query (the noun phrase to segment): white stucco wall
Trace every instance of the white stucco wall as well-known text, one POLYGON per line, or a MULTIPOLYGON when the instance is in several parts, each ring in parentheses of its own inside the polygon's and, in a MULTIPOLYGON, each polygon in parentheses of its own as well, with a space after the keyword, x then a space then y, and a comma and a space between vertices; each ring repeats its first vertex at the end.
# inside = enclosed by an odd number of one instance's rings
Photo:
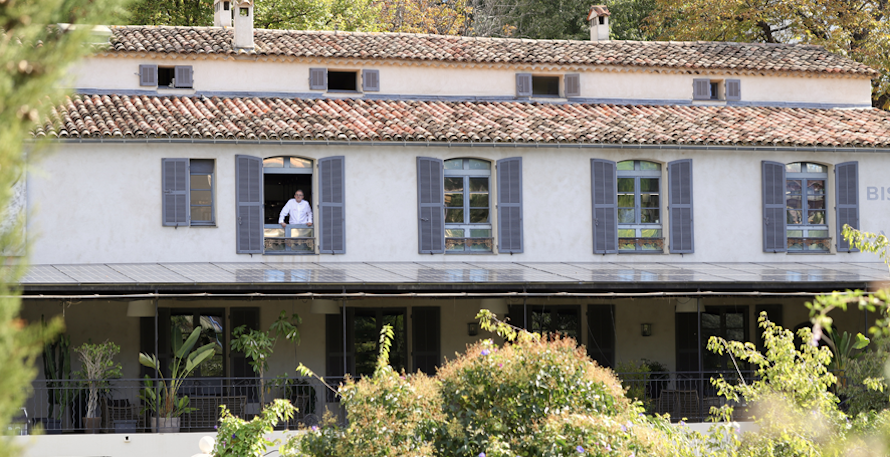
MULTIPOLYGON (((515 97, 515 73, 530 73, 543 76, 561 76, 567 73, 581 73, 581 98, 609 100, 668 101, 691 100, 693 78, 740 79, 742 101, 752 103, 814 103, 871 106, 871 87, 869 79, 861 78, 765 74, 755 75, 711 74, 632 71, 567 68, 515 68, 499 65, 450 65, 420 64, 373 61, 324 62, 245 60, 224 60, 171 56, 167 58, 94 57, 86 59, 72 70, 71 85, 78 89, 134 90, 154 89, 139 86, 139 64, 156 64, 160 66, 191 65, 194 70, 194 89, 162 89, 161 93, 187 95, 196 92, 310 93, 324 95, 326 91, 310 91, 309 86, 309 68, 320 67, 338 71, 359 71, 363 69, 378 69, 380 76, 380 91, 367 94, 372 97, 381 95, 515 97)), ((356 96, 347 94, 328 94, 332 96, 356 96)), ((563 81, 559 93, 564 94, 563 81)))
MULTIPOLYGON (((836 239, 833 164, 859 160, 861 228, 879 232, 890 224, 890 188, 884 185, 884 171, 890 167, 890 155, 881 153, 649 150, 523 148, 457 148, 386 146, 305 146, 163 143, 64 144, 41 162, 29 178, 29 236, 32 242, 33 264, 160 262, 274 262, 413 261, 438 262, 488 261, 661 262, 796 262, 875 261, 871 254, 775 254, 762 252, 761 160, 785 162, 810 161, 829 165, 828 220, 832 238, 836 239), (345 155, 346 255, 297 256, 235 254, 235 195, 234 170, 236 153, 260 156, 294 155, 314 159, 338 155, 345 155), (494 161, 520 155, 523 159, 524 253, 511 255, 419 255, 417 235, 416 159, 419 155, 438 158, 473 157, 494 161), (695 254, 593 255, 590 162, 591 158, 614 160, 644 159, 664 163, 682 158, 693 158, 695 254), (175 157, 215 159, 217 225, 213 227, 162 227, 161 222, 161 159, 175 157)), ((664 237, 668 237, 666 169, 661 183, 664 237)), ((496 227, 496 210, 491 224, 496 227)))

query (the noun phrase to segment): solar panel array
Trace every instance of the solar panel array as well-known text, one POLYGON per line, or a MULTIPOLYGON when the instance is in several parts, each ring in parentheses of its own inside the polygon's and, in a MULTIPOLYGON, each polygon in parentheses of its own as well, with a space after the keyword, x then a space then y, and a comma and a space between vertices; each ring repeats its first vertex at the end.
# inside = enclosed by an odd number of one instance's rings
POLYGON ((745 283, 753 282, 796 283, 816 282, 855 283, 887 280, 890 275, 884 263, 640 263, 600 262, 578 263, 540 262, 466 262, 349 262, 315 263, 180 263, 37 265, 31 266, 21 283, 25 285, 136 284, 250 284, 277 283, 357 284, 538 283, 605 283, 628 282, 655 283, 745 283))

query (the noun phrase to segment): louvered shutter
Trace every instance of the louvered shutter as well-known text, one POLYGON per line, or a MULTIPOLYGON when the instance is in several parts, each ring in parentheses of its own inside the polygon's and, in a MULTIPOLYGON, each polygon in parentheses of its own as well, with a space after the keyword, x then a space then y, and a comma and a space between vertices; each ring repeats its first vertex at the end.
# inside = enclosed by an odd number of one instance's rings
POLYGON ((379 70, 363 70, 362 73, 363 85, 362 87, 364 92, 375 92, 380 90, 379 83, 379 70))
POLYGON ((670 234, 670 253, 694 253, 693 203, 692 192, 693 185, 692 176, 692 159, 685 159, 668 163, 669 199, 670 234))
POLYGON ((580 86, 580 74, 567 74, 564 76, 565 92, 565 97, 578 97, 581 95, 580 86))
POLYGON ((345 199, 344 195, 345 171, 345 160, 343 156, 324 158, 319 160, 319 187, 321 195, 319 206, 318 228, 319 234, 320 252, 334 254, 345 254, 345 199))
POLYGON ((497 160, 498 218, 498 253, 523 253, 522 206, 522 161, 520 157, 497 160))
POLYGON ((432 158, 418 157, 417 162, 418 173, 417 177, 418 185, 418 204, 419 230, 418 237, 420 253, 444 253, 444 165, 442 160, 432 158))
POLYGON ((846 224, 851 226, 852 228, 859 229, 859 206, 858 183, 858 162, 845 162, 835 166, 837 227, 837 248, 838 252, 858 252, 858 249, 850 246, 843 236, 843 226, 846 224))
POLYGON ((785 186, 785 164, 763 160, 762 164, 763 220, 763 246, 764 252, 787 252, 786 215, 785 186))
POLYGON ((520 73, 516 75, 516 95, 519 97, 530 97, 532 94, 532 74, 520 73))
POLYGON ((434 375, 441 361, 440 346, 440 334, 441 324, 439 307, 413 307, 411 311, 412 317, 413 346, 412 351, 413 364, 412 371, 421 371, 429 375, 434 375))
POLYGON ((710 89, 710 79, 693 79, 693 100, 707 100, 711 98, 710 89))
POLYGON ((189 224, 189 159, 162 159, 162 218, 163 226, 184 226, 189 224))
POLYGON ((236 197, 237 217, 236 221, 237 253, 263 253, 263 176, 262 159, 257 157, 242 155, 236 155, 236 197))
POLYGON ((140 86, 147 86, 156 87, 158 83, 157 84, 158 65, 139 65, 140 86))
POLYGON ((729 101, 736 101, 741 100, 740 91, 740 80, 725 80, 725 99, 729 101))
POLYGON ((310 68, 310 90, 327 90, 327 68, 310 68))
POLYGON ((191 66, 174 66, 175 88, 193 88, 193 71, 191 66))
POLYGON ((598 159, 591 159, 592 175, 593 226, 593 248, 595 254, 618 253, 617 218, 617 167, 615 162, 598 159))

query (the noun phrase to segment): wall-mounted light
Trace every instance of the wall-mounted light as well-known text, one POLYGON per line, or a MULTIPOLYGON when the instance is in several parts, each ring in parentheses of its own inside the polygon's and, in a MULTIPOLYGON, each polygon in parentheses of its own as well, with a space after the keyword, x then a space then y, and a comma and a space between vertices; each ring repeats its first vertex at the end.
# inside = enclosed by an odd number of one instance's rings
POLYGON ((468 322, 467 325, 468 332, 468 336, 477 336, 479 332, 479 324, 476 322, 468 322))
POLYGON ((650 323, 642 323, 641 326, 641 335, 645 337, 651 336, 652 334, 652 324, 650 323))

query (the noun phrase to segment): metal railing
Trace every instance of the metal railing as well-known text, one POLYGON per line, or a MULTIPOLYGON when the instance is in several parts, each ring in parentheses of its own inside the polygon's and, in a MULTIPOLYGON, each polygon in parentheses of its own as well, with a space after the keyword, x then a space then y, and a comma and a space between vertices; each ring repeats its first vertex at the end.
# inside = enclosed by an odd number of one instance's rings
MULTIPOLYGON (((139 433, 164 432, 164 423, 158 424, 153 420, 155 415, 149 406, 145 390, 148 385, 144 379, 116 379, 100 382, 97 418, 86 419, 88 404, 88 380, 53 381, 39 380, 33 382, 33 392, 26 404, 28 430, 40 425, 48 434, 69 433, 139 433)), ((261 412, 263 403, 269 403, 275 399, 288 399, 298 410, 293 420, 279 424, 278 428, 294 428, 316 425, 327 409, 339 410, 339 406, 326 387, 314 378, 268 378, 262 380, 254 378, 186 378, 177 395, 189 397, 188 411, 180 415, 173 425, 183 432, 212 431, 218 423, 222 404, 234 415, 248 420, 261 412)), ((153 391, 160 392, 160 381, 169 382, 169 379, 150 378, 153 391)), ((335 387, 334 380, 325 378, 327 382, 335 387)))
POLYGON ((285 254, 315 254, 315 246, 314 229, 304 224, 289 224, 284 228, 277 224, 264 224, 264 249, 266 254, 272 254, 276 253, 285 254))

